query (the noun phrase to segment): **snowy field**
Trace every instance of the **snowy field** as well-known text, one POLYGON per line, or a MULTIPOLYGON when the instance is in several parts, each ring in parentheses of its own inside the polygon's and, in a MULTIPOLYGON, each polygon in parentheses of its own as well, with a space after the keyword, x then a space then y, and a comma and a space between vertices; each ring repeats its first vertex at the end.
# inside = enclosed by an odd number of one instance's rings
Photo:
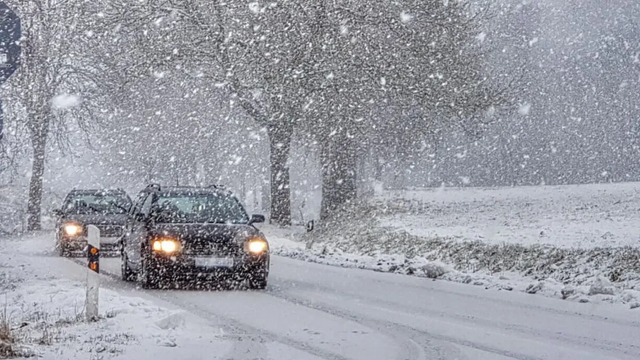
POLYGON ((269 229, 284 246, 276 246, 276 252, 282 255, 327 264, 436 278, 502 290, 513 290, 582 302, 601 301, 622 303, 634 309, 640 305, 640 183, 479 189, 475 188, 459 189, 447 188, 381 192, 365 206, 361 206, 350 219, 305 235, 302 230, 269 229))
POLYGON ((389 214, 380 218, 380 225, 400 229, 417 236, 428 238, 451 238, 464 241, 480 241, 491 244, 511 243, 525 245, 547 244, 559 247, 573 247, 584 248, 629 246, 640 247, 640 183, 609 184, 565 186, 547 186, 482 189, 473 188, 465 189, 442 188, 431 190, 397 191, 384 193, 376 199, 376 204, 388 208, 389 214))

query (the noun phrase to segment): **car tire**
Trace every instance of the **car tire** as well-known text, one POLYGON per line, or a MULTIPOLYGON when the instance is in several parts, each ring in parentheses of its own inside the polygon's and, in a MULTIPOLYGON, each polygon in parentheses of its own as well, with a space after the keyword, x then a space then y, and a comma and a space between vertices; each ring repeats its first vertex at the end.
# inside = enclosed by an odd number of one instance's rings
POLYGON ((140 279, 142 289, 156 289, 160 287, 161 280, 157 271, 151 267, 150 261, 148 259, 144 259, 141 264, 141 268, 140 279))
POLYGON ((136 278, 136 273, 132 271, 130 267, 129 266, 128 260, 126 255, 123 251, 121 255, 121 276, 123 281, 127 282, 131 282, 135 280, 136 278))
POLYGON ((64 257, 71 257, 71 254, 67 246, 66 246, 62 243, 59 241, 57 241, 56 246, 57 252, 59 256, 64 257))
POLYGON ((249 289, 256 290, 263 290, 267 288, 268 280, 268 272, 264 270, 260 270, 252 273, 248 276, 249 289))

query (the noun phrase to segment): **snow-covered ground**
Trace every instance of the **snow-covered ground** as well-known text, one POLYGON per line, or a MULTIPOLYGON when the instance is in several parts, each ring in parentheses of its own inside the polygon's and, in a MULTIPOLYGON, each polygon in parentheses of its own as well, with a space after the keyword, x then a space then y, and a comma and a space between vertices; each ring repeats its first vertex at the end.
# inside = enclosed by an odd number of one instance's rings
POLYGON ((84 308, 86 269, 79 263, 53 255, 53 234, 48 233, 12 238, 0 238, 0 357, 11 351, 16 355, 55 359, 186 359, 419 360, 592 359, 640 359, 640 257, 633 241, 623 240, 633 229, 640 204, 634 205, 636 184, 505 189, 424 190, 382 194, 361 209, 365 212, 326 229, 321 227, 307 235, 302 228, 282 229, 263 224, 274 253, 306 261, 273 256, 269 288, 265 291, 196 291, 192 290, 146 291, 119 280, 119 258, 101 259, 100 320, 91 324, 84 320, 84 308), (509 241, 474 237, 473 229, 500 227, 496 234, 513 234, 509 241), (572 226, 592 235, 579 248, 573 239, 572 226), (606 223, 610 236, 598 237, 598 221, 606 223), (540 228, 549 236, 531 237, 540 228), (519 228, 529 229, 529 233, 519 234, 519 228), (464 225, 456 232, 456 222, 464 225), (501 223, 500 217, 512 219, 501 223))
MULTIPOLYGON (((101 320, 90 324, 83 320, 85 268, 79 263, 52 255, 53 233, 35 236, 0 240, 0 298, 5 299, 7 318, 15 341, 10 346, 24 355, 34 354, 46 359, 203 359, 246 360, 253 359, 350 360, 482 360, 531 359, 632 360, 640 358, 640 313, 621 306, 595 303, 580 304, 510 291, 488 291, 483 288, 422 278, 309 263, 277 256, 273 257, 269 288, 265 291, 143 290, 119 280, 119 258, 102 258, 101 320)), ((274 247, 292 249, 299 244, 288 239, 290 230, 270 231, 274 247)))
POLYGON ((249 359, 250 349, 263 348, 268 349, 268 359, 298 358, 305 359, 315 359, 282 344, 268 343, 254 337, 229 331, 210 319, 206 320, 180 307, 138 291, 134 287, 117 284, 114 279, 104 277, 100 295, 100 321, 90 323, 85 320, 85 269, 67 259, 56 257, 51 250, 53 234, 47 233, 14 239, 8 238, 0 239, 0 297, 2 306, 0 322, 9 329, 10 336, 3 338, 0 330, 0 359, 4 356, 31 357, 54 360, 73 359, 204 359, 249 359))
POLYGON ((369 202, 360 215, 306 235, 303 229, 284 230, 265 227, 277 254, 319 263, 408 274, 448 280, 501 290, 519 291, 582 302, 602 301, 623 304, 632 310, 640 306, 640 195, 640 183, 481 189, 476 188, 456 189, 445 188, 382 192, 369 202))
POLYGON ((546 244, 561 247, 575 247, 584 248, 630 246, 640 247, 640 183, 622 183, 566 186, 539 186, 485 189, 471 188, 445 188, 422 190, 385 192, 376 198, 375 203, 389 209, 389 215, 380 217, 380 225, 401 229, 416 236, 429 237, 452 238, 467 241, 479 240, 491 244, 512 243, 524 245, 546 244))

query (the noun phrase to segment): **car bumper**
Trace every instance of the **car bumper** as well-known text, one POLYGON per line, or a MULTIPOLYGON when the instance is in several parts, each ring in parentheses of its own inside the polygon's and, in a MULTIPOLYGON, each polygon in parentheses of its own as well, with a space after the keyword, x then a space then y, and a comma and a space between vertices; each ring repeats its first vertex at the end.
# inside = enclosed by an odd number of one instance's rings
MULTIPOLYGON (((72 237, 74 238, 66 237, 62 237, 60 243, 65 246, 69 250, 81 251, 86 249, 87 243, 87 238, 84 236, 72 237)), ((120 247, 119 237, 104 237, 100 239, 100 247, 101 251, 105 252, 118 251, 120 247)))
POLYGON ((203 277, 227 277, 231 278, 235 276, 267 271, 269 267, 269 254, 263 254, 258 256, 251 256, 233 257, 233 263, 226 265, 203 265, 204 260, 215 258, 210 256, 185 256, 169 257, 161 255, 152 255, 150 259, 150 270, 163 278, 184 279, 188 280, 203 277))

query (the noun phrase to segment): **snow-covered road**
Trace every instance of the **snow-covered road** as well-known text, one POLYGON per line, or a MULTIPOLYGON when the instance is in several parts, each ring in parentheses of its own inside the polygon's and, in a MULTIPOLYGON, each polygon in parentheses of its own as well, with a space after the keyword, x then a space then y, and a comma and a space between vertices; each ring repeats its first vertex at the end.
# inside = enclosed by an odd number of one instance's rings
MULTIPOLYGON (((488 291, 455 283, 434 281, 398 275, 333 267, 277 257, 273 261, 270 289, 266 292, 234 291, 149 291, 150 295, 247 334, 284 344, 323 359, 548 359, 640 359, 640 313, 601 305, 580 305, 518 293, 488 291)), ((118 259, 104 259, 102 268, 117 277, 119 270, 118 259)), ((268 358, 267 347, 246 348, 250 358, 268 358)), ((113 286, 125 286, 116 282, 113 286)))
MULTIPOLYGON (((348 360, 497 359, 585 359, 640 359, 640 312, 608 304, 581 304, 521 293, 491 290, 455 283, 377 272, 328 266, 274 256, 268 291, 250 291, 142 290, 119 280, 119 259, 107 258, 101 260, 104 287, 126 296, 133 296, 158 305, 187 311, 191 317, 227 335, 224 341, 231 341, 225 354, 201 354, 206 344, 197 353, 191 352, 190 359, 311 359, 348 360)), ((84 269, 78 262, 36 252, 31 254, 34 266, 41 266, 57 276, 80 281, 84 279, 84 269)), ((160 358, 151 349, 143 355, 128 352, 118 355, 118 359, 160 358)), ((157 349, 157 351, 189 351, 178 347, 157 349)), ((47 244, 31 247, 45 249, 47 244)))

